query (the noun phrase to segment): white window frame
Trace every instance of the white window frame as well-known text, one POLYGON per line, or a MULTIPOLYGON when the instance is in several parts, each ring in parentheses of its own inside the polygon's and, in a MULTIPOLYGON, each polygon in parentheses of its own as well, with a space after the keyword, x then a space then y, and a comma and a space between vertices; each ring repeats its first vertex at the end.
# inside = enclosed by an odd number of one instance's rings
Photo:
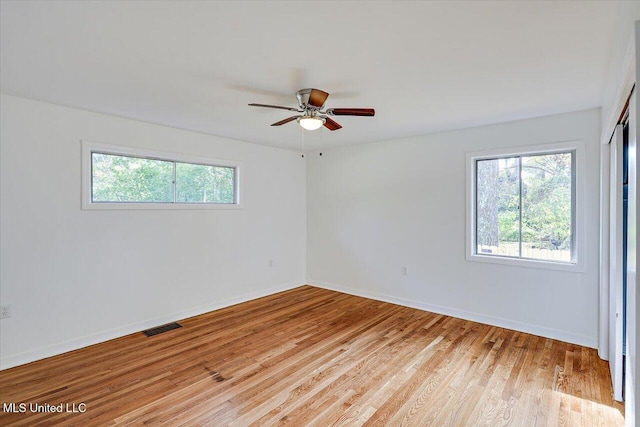
POLYGON ((241 162, 208 158, 177 153, 108 144, 92 141, 82 140, 82 210, 137 210, 141 209, 160 210, 191 209, 242 209, 240 190, 241 162), (136 157, 173 162, 186 163, 210 166, 229 167, 235 169, 234 178, 234 195, 235 199, 233 203, 177 203, 129 202, 92 202, 92 157, 93 153, 109 154, 119 156, 136 157))
POLYGON ((584 208, 585 146, 584 141, 569 141, 563 142, 475 151, 466 153, 466 260, 468 261, 536 268, 580 272, 585 272, 584 259, 584 208), (572 260, 568 262, 495 256, 484 254, 477 254, 476 229, 476 166, 478 160, 482 160, 516 156, 527 156, 541 154, 550 154, 568 151, 575 151, 574 164, 574 201, 575 205, 572 260))

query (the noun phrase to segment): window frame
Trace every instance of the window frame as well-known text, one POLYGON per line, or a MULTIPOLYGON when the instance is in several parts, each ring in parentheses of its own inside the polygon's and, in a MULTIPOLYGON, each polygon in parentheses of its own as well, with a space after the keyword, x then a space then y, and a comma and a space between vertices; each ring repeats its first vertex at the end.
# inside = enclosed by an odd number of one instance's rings
POLYGON ((584 179, 585 145, 583 140, 572 141, 504 148, 467 152, 466 158, 466 260, 468 261, 565 271, 584 272, 584 179), (477 253, 477 239, 476 230, 477 226, 476 209, 477 185, 477 161, 513 157, 525 157, 530 156, 562 153, 573 152, 573 163, 572 174, 574 190, 572 196, 573 209, 572 230, 572 258, 570 262, 494 255, 477 253))
POLYGON ((91 141, 82 140, 82 210, 137 210, 141 209, 152 210, 201 209, 242 209, 240 193, 241 162, 209 158, 198 156, 133 147, 115 145, 91 141), (170 162, 174 163, 183 163, 206 166, 234 168, 234 203, 191 203, 169 202, 93 202, 92 197, 92 171, 92 157, 93 153, 140 158, 170 162))

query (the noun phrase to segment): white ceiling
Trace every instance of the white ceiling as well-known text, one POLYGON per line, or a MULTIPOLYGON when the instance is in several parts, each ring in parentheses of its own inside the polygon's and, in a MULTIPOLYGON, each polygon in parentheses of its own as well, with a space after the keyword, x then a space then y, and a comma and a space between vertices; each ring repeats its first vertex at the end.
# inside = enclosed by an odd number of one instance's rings
POLYGON ((294 121, 279 128, 268 125, 294 114, 287 111, 247 107, 250 102, 295 106, 295 91, 309 86, 330 92, 327 107, 375 107, 375 118, 338 117, 343 129, 332 132, 326 130, 304 133, 305 147, 309 149, 375 141, 596 107, 602 105, 602 88, 620 2, 541 1, 385 2, 328 2, 318 1, 208 2, 152 1, 128 2, 1 2, 0 62, 1 88, 3 93, 242 140, 296 150, 302 148, 302 130, 294 121))

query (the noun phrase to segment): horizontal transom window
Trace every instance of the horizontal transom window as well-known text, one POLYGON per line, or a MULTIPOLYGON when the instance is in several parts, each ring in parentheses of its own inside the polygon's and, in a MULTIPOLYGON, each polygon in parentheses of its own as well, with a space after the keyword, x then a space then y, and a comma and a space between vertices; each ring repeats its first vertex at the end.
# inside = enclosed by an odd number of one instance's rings
POLYGON ((199 207, 238 207, 239 163, 224 161, 125 147, 110 146, 83 141, 83 172, 84 176, 83 207, 88 208, 149 208, 178 207, 182 208, 199 207))

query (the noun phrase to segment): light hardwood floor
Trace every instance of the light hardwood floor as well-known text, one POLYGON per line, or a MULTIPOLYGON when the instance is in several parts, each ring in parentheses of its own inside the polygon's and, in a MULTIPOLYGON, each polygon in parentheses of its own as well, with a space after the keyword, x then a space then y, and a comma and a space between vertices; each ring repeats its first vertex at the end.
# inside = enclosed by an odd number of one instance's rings
POLYGON ((623 425, 622 406, 612 401, 607 363, 599 359, 595 350, 545 338, 312 287, 305 286, 181 321, 183 327, 148 338, 140 333, 0 372, 0 400, 4 403, 86 404, 86 413, 27 413, 0 413, 0 425, 176 425, 239 426, 258 425, 325 426, 334 425, 489 426, 623 425))

